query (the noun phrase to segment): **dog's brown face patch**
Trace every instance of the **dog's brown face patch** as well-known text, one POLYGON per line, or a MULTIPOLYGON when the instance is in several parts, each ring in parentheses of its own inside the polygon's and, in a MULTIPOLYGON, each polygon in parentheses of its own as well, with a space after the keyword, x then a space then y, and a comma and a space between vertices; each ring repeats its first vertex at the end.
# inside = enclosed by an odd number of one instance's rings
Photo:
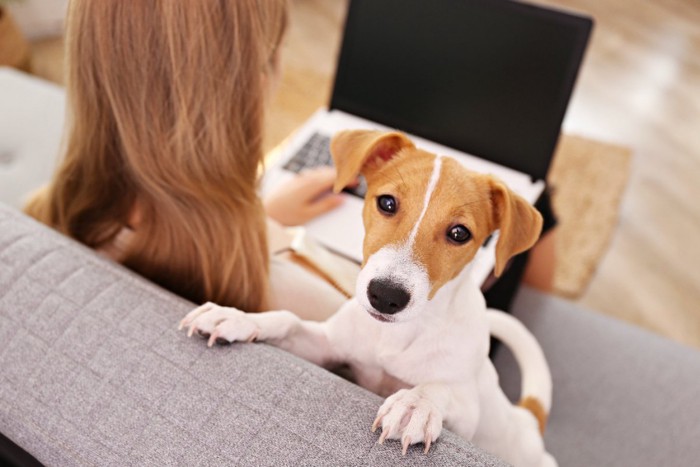
MULTIPOLYGON (((441 167, 438 180, 428 202, 424 217, 420 221, 410 248, 413 260, 424 267, 430 279, 430 299, 447 282, 455 277, 472 259, 489 234, 495 229, 490 179, 485 176, 470 172, 453 159, 441 158, 441 167), (460 245, 448 237, 448 232, 456 226, 465 226, 472 238, 460 245)), ((435 155, 408 147, 378 170, 367 174, 368 192, 363 213, 366 233, 363 252, 365 261, 382 247, 389 246, 401 247, 407 243, 418 222, 424 207, 435 165, 435 155), (377 206, 377 199, 383 195, 391 195, 397 202, 396 214, 390 215, 382 212, 377 206), (405 163, 405 159, 410 159, 410 163, 405 163)))
POLYGON ((401 152, 379 170, 375 172, 365 173, 368 184, 368 189, 363 210, 363 219, 366 232, 363 245, 363 251, 364 261, 381 248, 387 246, 401 245, 406 242, 413 227, 418 220, 422 208, 424 195, 432 169, 433 155, 415 150, 406 150, 401 152), (391 195, 397 200, 397 212, 392 216, 388 216, 380 211, 377 205, 377 199, 383 195, 391 195), (400 164, 403 157, 411 157, 411 164, 400 164))

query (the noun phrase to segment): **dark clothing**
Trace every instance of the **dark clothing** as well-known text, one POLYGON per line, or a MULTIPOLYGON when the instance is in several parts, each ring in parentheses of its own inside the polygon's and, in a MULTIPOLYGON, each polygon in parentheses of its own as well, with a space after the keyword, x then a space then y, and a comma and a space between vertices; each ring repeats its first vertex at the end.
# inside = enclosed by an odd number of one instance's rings
POLYGON ((0 465, 11 467, 44 467, 36 459, 1 433, 0 434, 0 465))

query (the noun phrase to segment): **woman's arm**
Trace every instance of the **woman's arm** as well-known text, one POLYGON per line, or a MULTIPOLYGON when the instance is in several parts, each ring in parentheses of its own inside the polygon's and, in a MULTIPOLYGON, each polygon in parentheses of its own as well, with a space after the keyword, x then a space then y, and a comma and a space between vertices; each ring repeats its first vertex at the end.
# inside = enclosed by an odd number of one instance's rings
POLYGON ((546 232, 531 250, 527 265, 526 266, 523 278, 524 283, 541 291, 548 292, 552 290, 554 283, 556 260, 556 227, 546 232))

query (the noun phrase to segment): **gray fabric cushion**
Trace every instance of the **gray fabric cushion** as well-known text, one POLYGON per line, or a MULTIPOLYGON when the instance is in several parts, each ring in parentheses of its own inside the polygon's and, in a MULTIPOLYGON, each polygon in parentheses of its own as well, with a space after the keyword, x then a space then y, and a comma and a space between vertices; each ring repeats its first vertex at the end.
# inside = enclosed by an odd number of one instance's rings
POLYGON ((369 432, 380 398, 317 367, 265 344, 242 344, 208 350, 201 339, 188 339, 175 325, 193 305, 158 288, 122 268, 12 210, 0 206, 0 431, 47 465, 375 465, 504 465, 451 433, 445 432, 427 457, 419 445, 402 458, 398 442, 376 445, 377 435, 369 432))
MULTIPOLYGON (((537 336, 545 352, 553 374, 553 408, 545 439, 548 449, 563 466, 681 466, 698 465, 700 458, 700 352, 680 345, 625 323, 581 309, 566 301, 537 293, 524 287, 515 301, 514 312, 537 336)), ((518 391, 519 371, 509 352, 501 348, 496 357, 502 384, 514 399, 518 391)))

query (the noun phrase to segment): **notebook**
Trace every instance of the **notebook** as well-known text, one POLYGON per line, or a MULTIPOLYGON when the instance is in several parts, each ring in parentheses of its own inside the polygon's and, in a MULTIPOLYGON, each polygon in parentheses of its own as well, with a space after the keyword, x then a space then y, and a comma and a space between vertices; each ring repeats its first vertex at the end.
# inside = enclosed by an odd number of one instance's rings
MULTIPOLYGON (((344 129, 379 129, 403 131, 421 148, 431 152, 454 157, 471 170, 495 175, 533 205, 545 189, 545 178, 560 134, 561 126, 587 45, 593 23, 590 17, 508 0, 352 0, 349 6, 329 109, 319 109, 290 139, 262 181, 263 194, 296 175, 301 169, 331 163, 328 146, 331 136, 344 129)), ((353 192, 346 193, 346 202, 339 208, 308 223, 305 229, 330 250, 361 263, 364 231, 361 217, 363 188, 362 184, 353 192)), ((495 236, 483 245, 470 266, 474 280, 481 284, 488 276, 495 265, 495 236)))

